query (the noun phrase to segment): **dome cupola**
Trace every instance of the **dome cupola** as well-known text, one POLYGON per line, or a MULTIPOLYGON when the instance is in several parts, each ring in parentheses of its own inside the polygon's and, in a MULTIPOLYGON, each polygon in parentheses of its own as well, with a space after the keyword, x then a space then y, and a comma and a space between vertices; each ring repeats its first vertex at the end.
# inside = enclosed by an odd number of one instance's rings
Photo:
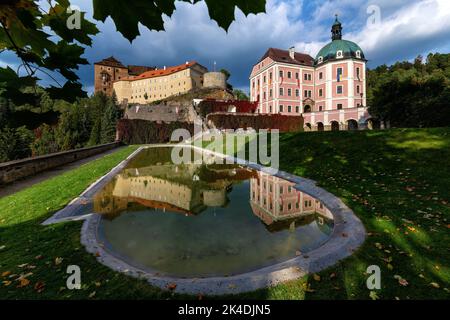
POLYGON ((361 48, 354 42, 342 39, 342 25, 338 18, 336 14, 336 19, 332 26, 331 30, 332 36, 332 41, 323 47, 316 56, 315 63, 317 66, 328 61, 333 61, 341 59, 346 59, 351 58, 366 61, 364 54, 361 48))

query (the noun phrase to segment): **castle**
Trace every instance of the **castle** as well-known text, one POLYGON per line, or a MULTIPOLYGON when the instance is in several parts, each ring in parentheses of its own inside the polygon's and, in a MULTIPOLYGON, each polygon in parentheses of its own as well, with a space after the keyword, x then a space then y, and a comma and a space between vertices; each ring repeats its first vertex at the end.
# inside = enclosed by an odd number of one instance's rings
POLYGON ((125 66, 114 57, 110 57, 94 64, 95 82, 95 92, 101 91, 110 96, 114 91, 119 103, 146 104, 164 99, 168 97, 184 93, 196 88, 217 88, 226 89, 226 76, 221 72, 208 72, 208 69, 195 61, 187 61, 183 64, 179 65, 160 68, 143 66, 125 66))
POLYGON ((368 113, 366 101, 366 59, 362 50, 356 43, 342 39, 342 26, 337 17, 331 28, 332 41, 323 47, 314 58, 307 54, 295 52, 293 47, 288 50, 269 48, 263 56, 253 68, 250 77, 250 101, 258 101, 258 112, 265 114, 303 115, 304 121, 304 127, 305 131, 339 130, 369 128, 377 126, 376 121, 368 113))

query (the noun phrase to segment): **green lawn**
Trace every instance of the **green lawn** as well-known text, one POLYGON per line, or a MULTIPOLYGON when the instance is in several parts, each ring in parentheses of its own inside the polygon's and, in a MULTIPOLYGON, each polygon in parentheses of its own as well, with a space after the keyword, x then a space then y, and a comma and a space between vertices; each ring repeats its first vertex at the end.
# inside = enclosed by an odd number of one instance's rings
MULTIPOLYGON (((364 272, 369 265, 380 265, 382 289, 371 294, 382 299, 450 298, 450 239, 449 234, 450 192, 450 128, 432 129, 398 129, 386 131, 326 132, 282 134, 280 144, 280 169, 316 180, 323 187, 341 198, 361 219, 369 233, 367 240, 357 252, 340 263, 318 274, 271 288, 240 295, 239 298, 284 299, 371 299, 365 284, 367 276, 364 272)), ((43 227, 39 224, 80 193, 92 182, 133 151, 136 147, 129 147, 13 195, 0 199, 0 298, 18 299, 23 298, 41 299, 48 298, 181 298, 154 288, 145 283, 114 272, 96 262, 94 257, 85 252, 79 241, 81 222, 72 222, 43 227), (76 291, 65 290, 66 268, 70 263, 81 266, 83 289, 76 291), (22 281, 23 287, 16 279, 22 274, 31 282, 22 281)))

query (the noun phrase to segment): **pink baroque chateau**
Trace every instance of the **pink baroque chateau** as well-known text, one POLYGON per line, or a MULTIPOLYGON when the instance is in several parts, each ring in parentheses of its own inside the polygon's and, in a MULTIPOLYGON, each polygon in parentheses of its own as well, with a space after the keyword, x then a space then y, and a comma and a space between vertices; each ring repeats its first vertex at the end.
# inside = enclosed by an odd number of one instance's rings
POLYGON ((326 45, 320 50, 315 59, 307 54, 295 52, 293 47, 288 50, 270 48, 253 68, 250 77, 250 101, 258 101, 258 113, 274 114, 279 113, 285 115, 304 116, 304 131, 338 130, 371 128, 378 126, 377 121, 371 118, 367 110, 366 99, 366 60, 363 52, 358 45, 350 41, 342 39, 342 26, 337 17, 332 27, 332 41, 326 45))

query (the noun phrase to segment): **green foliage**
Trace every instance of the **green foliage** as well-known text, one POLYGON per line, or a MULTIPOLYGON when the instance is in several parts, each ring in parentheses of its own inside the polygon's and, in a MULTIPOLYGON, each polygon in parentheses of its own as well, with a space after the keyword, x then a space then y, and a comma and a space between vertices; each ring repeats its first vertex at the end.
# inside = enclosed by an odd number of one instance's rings
POLYGON ((68 81, 62 87, 58 82, 58 87, 50 87, 49 92, 53 98, 60 97, 73 101, 73 97, 82 95, 81 86, 78 82, 78 77, 74 71, 81 64, 88 64, 87 60, 81 57, 85 48, 78 44, 91 45, 90 37, 98 32, 94 24, 83 19, 79 29, 66 27, 70 15, 67 10, 71 2, 64 0, 48 1, 49 9, 45 11, 39 1, 19 0, 11 1, 1 5, 0 16, 1 27, 0 32, 0 50, 13 51, 22 62, 21 66, 27 73, 27 77, 19 77, 11 68, 0 68, 0 95, 11 100, 16 104, 31 103, 32 93, 24 94, 21 89, 36 84, 38 74, 54 78, 50 73, 56 71, 68 81), (6 78, 8 83, 3 83, 6 78))
POLYGON ((57 143, 62 151, 74 149, 83 147, 85 142, 89 140, 90 134, 89 119, 86 110, 87 106, 76 103, 71 108, 61 114, 60 120, 58 126, 56 130, 56 139, 57 143))
POLYGON ((31 147, 33 156, 38 156, 56 152, 60 151, 56 138, 55 129, 47 124, 43 124, 37 131, 38 138, 32 143, 31 147))
POLYGON ((450 54, 430 54, 424 64, 421 56, 417 57, 413 63, 407 62, 399 62, 389 67, 383 65, 368 71, 368 90, 369 110, 372 115, 384 121, 389 121, 392 127, 427 127, 446 126, 450 125, 450 54))
POLYGON ((236 99, 240 100, 244 100, 249 101, 249 98, 247 94, 241 90, 237 89, 234 89, 233 91, 233 95, 237 98, 236 99))
POLYGON ((0 130, 0 162, 8 161, 13 160, 24 158, 31 156, 31 148, 30 146, 34 138, 33 133, 25 127, 23 126, 18 128, 12 128, 6 127, 0 130))
POLYGON ((227 81, 228 81, 229 77, 230 79, 231 73, 227 70, 222 68, 220 71, 220 72, 224 74, 227 81))
MULTIPOLYGON (((94 18, 104 22, 109 15, 115 23, 117 30, 126 38, 131 42, 139 35, 138 24, 139 22, 151 30, 155 30, 159 31, 164 30, 164 22, 161 15, 166 15, 171 17, 175 9, 175 0, 158 0, 154 1, 138 0, 127 2, 120 0, 93 0, 94 8, 94 18)), ((235 8, 238 7, 246 15, 252 13, 256 14, 265 11, 265 6, 266 0, 254 0, 250 1, 244 0, 205 0, 210 17, 217 22, 221 28, 228 29, 234 18, 235 8)), ((201 0, 180 0, 185 2, 196 3, 201 0)))
POLYGON ((116 129, 117 123, 119 119, 119 111, 115 103, 109 100, 107 104, 102 118, 101 119, 101 138, 100 143, 107 143, 114 142, 116 137, 116 129))

